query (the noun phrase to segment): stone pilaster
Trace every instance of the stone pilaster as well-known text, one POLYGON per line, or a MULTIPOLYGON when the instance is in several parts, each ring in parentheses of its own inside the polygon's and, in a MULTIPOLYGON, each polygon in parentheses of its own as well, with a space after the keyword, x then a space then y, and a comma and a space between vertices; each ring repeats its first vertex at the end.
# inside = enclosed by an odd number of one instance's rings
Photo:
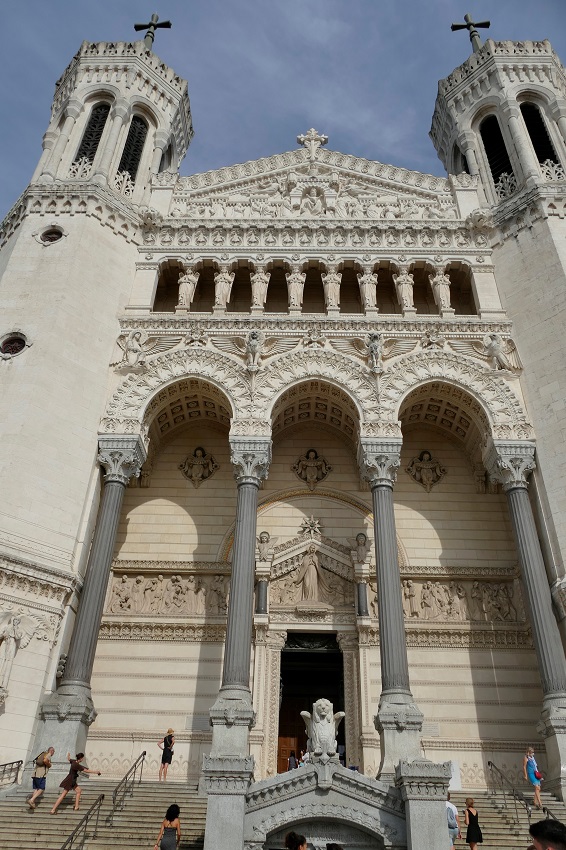
POLYGON ((516 545, 544 698, 541 719, 537 728, 545 739, 548 764, 545 788, 558 794, 563 800, 566 795, 566 660, 554 611, 540 544, 527 489, 527 479, 535 467, 535 446, 530 442, 491 441, 485 453, 484 461, 491 479, 501 483, 506 494, 516 545))
POLYGON ((362 437, 359 448, 359 460, 362 477, 370 483, 373 505, 379 616, 382 689, 375 728, 380 732, 381 754, 380 778, 392 778, 396 766, 401 759, 414 759, 420 755, 420 738, 423 716, 414 702, 410 687, 395 525, 393 501, 393 488, 400 463, 401 440, 373 440, 362 437))
POLYGON ((344 720, 345 726, 346 767, 353 765, 362 770, 360 740, 361 736, 360 719, 360 707, 359 703, 360 693, 359 670, 358 658, 359 650, 358 636, 357 632, 337 632, 337 639, 343 658, 345 709, 346 715, 344 720))
POLYGON ((49 740, 56 751, 55 772, 67 771, 68 767, 65 758, 67 752, 84 751, 89 727, 97 715, 92 701, 90 683, 102 614, 125 489, 131 477, 137 476, 146 457, 145 449, 139 437, 123 436, 99 437, 99 462, 105 471, 103 488, 83 586, 68 653, 64 676, 56 692, 45 699, 41 709, 42 724, 38 732, 38 740, 49 740))
POLYGON ((451 763, 436 764, 424 759, 417 759, 410 762, 403 760, 395 768, 395 784, 400 791, 405 808, 407 835, 407 850, 444 850, 448 846, 446 811, 445 803, 451 774, 451 763))
POLYGON ((216 850, 221 846, 226 850, 241 850, 243 843, 243 833, 245 794, 253 775, 254 759, 249 754, 249 733, 255 722, 250 687, 250 671, 252 634, 258 488, 267 474, 271 457, 271 442, 269 438, 231 437, 231 456, 238 489, 230 593, 222 683, 218 696, 210 711, 210 721, 213 730, 210 756, 204 757, 201 787, 208 795, 208 803, 204 850, 216 850))

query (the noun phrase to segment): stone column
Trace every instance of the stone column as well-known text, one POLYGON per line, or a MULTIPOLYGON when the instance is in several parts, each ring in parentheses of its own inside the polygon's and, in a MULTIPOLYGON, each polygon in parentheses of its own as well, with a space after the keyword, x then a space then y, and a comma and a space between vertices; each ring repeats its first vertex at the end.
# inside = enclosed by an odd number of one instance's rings
POLYGON ((53 147, 45 169, 43 173, 44 179, 47 178, 55 179, 73 128, 77 118, 80 114, 83 108, 82 102, 75 98, 69 101, 65 111, 65 120, 62 128, 53 147))
POLYGON ((381 751, 380 779, 392 779, 396 766, 401 759, 412 760, 420 756, 420 738, 423 716, 414 702, 410 687, 395 525, 393 502, 393 487, 400 462, 401 440, 373 440, 362 437, 359 448, 359 460, 362 477, 370 483, 373 504, 380 642, 382 689, 376 722, 376 727, 380 733, 381 751))
POLYGON ((557 794, 563 800, 566 796, 566 660, 554 611, 540 544, 527 489, 527 478, 535 467, 535 448, 533 443, 490 440, 484 456, 484 462, 491 479, 501 483, 506 494, 517 550, 543 693, 542 717, 536 728, 545 739, 548 767, 544 788, 557 794))
POLYGON ((451 775, 451 763, 436 764, 424 759, 417 759, 411 762, 401 761, 395 771, 395 784, 400 791, 405 807, 407 834, 407 850, 444 850, 447 846, 447 823, 445 802, 451 775))
POLYGON ((360 740, 361 736, 360 721, 360 686, 358 661, 359 645, 357 632, 337 632, 337 639, 343 658, 345 710, 345 735, 346 767, 350 765, 357 766, 362 773, 360 740))
POLYGON ((112 161, 116 152, 119 136, 123 126, 129 117, 131 110, 130 104, 126 99, 120 98, 113 104, 110 130, 104 145, 104 150, 93 174, 93 178, 96 182, 103 183, 107 182, 108 177, 112 161))
POLYGON ((230 591, 222 682, 218 696, 210 711, 210 722, 213 728, 211 754, 203 757, 202 786, 208 795, 204 850, 241 850, 243 843, 243 823, 246 791, 253 775, 254 759, 249 754, 249 733, 255 721, 250 688, 250 676, 258 490, 261 482, 267 475, 271 454, 271 442, 270 438, 232 437, 230 443, 238 490, 230 591))
POLYGON ((503 125, 508 127, 519 161, 525 181, 530 177, 539 177, 540 173, 540 168, 530 141, 527 129, 521 115, 519 107, 508 102, 505 102, 500 106, 503 117, 503 125))
POLYGON ((99 462, 104 468, 104 484, 95 528, 63 678, 56 692, 47 697, 41 708, 43 726, 38 732, 37 744, 49 740, 56 750, 54 769, 67 772, 68 768, 65 758, 67 752, 84 751, 89 727, 97 715, 92 701, 90 682, 117 531, 125 489, 131 477, 138 476, 147 454, 138 436, 109 436, 99 438, 99 462))

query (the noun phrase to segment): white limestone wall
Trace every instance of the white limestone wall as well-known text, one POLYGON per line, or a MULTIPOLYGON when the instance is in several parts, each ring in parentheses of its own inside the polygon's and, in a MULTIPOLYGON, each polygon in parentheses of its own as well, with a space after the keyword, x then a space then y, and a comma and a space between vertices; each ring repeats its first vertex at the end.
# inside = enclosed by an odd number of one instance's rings
POLYGON ((521 381, 530 420, 534 426, 537 445, 537 459, 544 484, 552 524, 555 530, 554 552, 559 576, 563 575, 566 549, 566 495, 564 484, 566 473, 566 354, 564 346, 564 325, 566 313, 566 234, 564 219, 552 215, 549 219, 535 221, 531 227, 520 230, 515 236, 496 246, 494 256, 497 282, 504 307, 514 326, 514 336, 524 368, 521 381))

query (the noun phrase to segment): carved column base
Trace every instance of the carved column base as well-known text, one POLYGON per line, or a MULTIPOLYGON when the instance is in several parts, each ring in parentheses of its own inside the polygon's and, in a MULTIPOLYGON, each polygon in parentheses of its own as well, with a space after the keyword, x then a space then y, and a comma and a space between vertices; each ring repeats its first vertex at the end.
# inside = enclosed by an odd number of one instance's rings
POLYGON ((63 684, 55 693, 49 695, 43 702, 40 709, 40 722, 35 739, 34 754, 53 746, 55 751, 49 776, 51 781, 56 778, 59 780, 68 774, 69 766, 66 756, 69 751, 73 757, 78 752, 85 752, 89 727, 95 719, 97 714, 91 696, 90 689, 82 684, 63 684))
POLYGON ((397 765, 395 772, 395 785, 400 790, 405 806, 407 837, 407 850, 444 850, 448 845, 447 840, 446 797, 451 774, 451 763, 436 764, 425 759, 417 759, 410 762, 403 760, 397 765))
POLYGON ((544 737, 547 759, 547 769, 545 773, 544 790, 553 793, 561 800, 566 800, 566 694, 544 698, 540 721, 537 725, 537 731, 544 737))
POLYGON ((204 755, 201 782, 208 797, 204 845, 204 850, 242 850, 244 839, 244 822, 246 794, 253 777, 254 760, 252 756, 241 757, 235 756, 216 757, 204 755))
POLYGON ((255 724, 255 713, 252 707, 249 691, 240 691, 236 689, 222 689, 210 711, 210 723, 212 727, 212 737, 211 756, 218 757, 236 757, 243 758, 249 756, 249 733, 255 724))
POLYGON ((378 778, 383 781, 392 780, 395 775, 396 768, 401 761, 412 761, 420 757, 421 749, 421 737, 422 725, 424 716, 413 701, 412 696, 401 693, 382 696, 375 721, 375 725, 380 736, 381 762, 378 774, 378 778))

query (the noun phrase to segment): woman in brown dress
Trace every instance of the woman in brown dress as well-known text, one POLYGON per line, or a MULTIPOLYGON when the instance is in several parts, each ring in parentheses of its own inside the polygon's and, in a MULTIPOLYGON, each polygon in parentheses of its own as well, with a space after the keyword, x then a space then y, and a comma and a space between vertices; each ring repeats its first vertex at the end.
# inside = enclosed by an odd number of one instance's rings
POLYGON ((71 759, 69 752, 66 759, 70 762, 70 768, 69 773, 65 779, 60 783, 60 787, 63 789, 59 797, 51 810, 50 814, 55 814, 62 801, 70 791, 75 791, 74 811, 79 809, 80 798, 82 791, 81 787, 77 783, 78 777, 81 772, 89 774, 96 774, 100 776, 101 772, 88 769, 81 764, 85 754, 81 752, 76 754, 75 759, 71 759))

